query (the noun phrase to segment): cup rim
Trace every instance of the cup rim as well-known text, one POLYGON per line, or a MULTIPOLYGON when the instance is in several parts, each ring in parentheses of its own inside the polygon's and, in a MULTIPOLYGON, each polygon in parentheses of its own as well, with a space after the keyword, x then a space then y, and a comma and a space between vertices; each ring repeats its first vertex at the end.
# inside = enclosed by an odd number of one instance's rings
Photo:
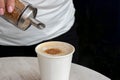
POLYGON ((38 55, 39 55, 49 58, 61 58, 69 56, 74 54, 75 50, 75 47, 71 44, 67 42, 59 41, 47 41, 39 44, 35 47, 35 51, 38 57, 38 55), (70 45, 70 46, 72 49, 72 51, 68 54, 57 56, 56 54, 55 56, 41 53, 40 54, 37 50, 38 47, 45 43, 50 43, 51 42, 64 43, 68 45, 70 45))

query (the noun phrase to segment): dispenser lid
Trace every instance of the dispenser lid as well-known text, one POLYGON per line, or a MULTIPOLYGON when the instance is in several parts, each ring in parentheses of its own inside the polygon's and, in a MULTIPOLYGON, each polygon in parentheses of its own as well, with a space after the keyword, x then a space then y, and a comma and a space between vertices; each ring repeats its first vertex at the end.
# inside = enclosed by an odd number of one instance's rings
POLYGON ((25 30, 30 27, 31 23, 30 17, 31 18, 35 18, 37 13, 37 8, 34 8, 30 5, 28 5, 25 10, 24 10, 19 18, 17 25, 17 27, 21 29, 21 30, 25 30))

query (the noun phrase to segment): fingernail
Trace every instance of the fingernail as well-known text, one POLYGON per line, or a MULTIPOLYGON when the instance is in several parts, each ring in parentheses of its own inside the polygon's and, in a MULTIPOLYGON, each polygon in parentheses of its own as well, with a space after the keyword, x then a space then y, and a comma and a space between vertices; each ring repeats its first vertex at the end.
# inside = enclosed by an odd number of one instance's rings
POLYGON ((13 12, 13 7, 11 6, 8 7, 8 12, 11 13, 13 12))
POLYGON ((4 15, 4 9, 2 8, 0 8, 0 15, 4 15))

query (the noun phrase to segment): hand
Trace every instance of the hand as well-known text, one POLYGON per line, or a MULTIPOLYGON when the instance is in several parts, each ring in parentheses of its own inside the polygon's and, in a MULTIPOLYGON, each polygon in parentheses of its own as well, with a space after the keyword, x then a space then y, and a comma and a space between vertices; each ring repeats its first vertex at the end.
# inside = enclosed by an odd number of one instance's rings
POLYGON ((0 15, 4 15, 5 8, 9 13, 12 13, 14 9, 15 4, 15 0, 0 0, 0 15))

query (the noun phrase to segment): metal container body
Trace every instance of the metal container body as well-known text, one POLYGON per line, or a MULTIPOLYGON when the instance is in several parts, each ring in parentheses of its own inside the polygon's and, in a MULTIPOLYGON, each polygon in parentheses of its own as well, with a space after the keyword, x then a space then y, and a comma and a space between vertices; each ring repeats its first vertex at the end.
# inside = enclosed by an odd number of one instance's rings
POLYGON ((14 11, 12 13, 8 13, 6 9, 5 12, 5 14, 1 17, 3 18, 7 21, 11 23, 16 26, 17 26, 18 20, 20 17, 20 16, 24 11, 29 4, 26 2, 24 2, 20 0, 15 0, 15 5, 16 3, 14 11))

